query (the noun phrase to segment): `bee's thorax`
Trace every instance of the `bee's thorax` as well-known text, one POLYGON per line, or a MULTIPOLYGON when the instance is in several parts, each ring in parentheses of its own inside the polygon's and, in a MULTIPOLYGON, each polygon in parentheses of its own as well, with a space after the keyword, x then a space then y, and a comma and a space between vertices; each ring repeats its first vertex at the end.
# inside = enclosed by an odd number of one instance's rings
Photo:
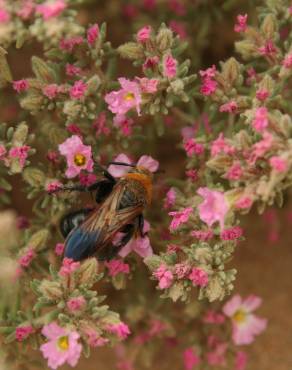
POLYGON ((130 179, 138 181, 145 189, 147 194, 147 203, 150 204, 152 199, 152 181, 151 177, 146 174, 136 173, 127 173, 125 176, 126 179, 130 179))

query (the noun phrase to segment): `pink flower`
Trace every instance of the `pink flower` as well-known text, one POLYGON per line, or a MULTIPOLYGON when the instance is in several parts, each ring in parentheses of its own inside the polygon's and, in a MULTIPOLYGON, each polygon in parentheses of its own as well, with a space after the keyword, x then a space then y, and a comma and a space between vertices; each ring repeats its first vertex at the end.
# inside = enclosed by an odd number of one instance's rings
POLYGON ((200 363, 200 359, 198 355, 196 353, 193 348, 188 348, 184 350, 183 355, 184 366, 185 370, 192 370, 200 363))
POLYGON ((72 137, 65 140, 65 142, 59 145, 59 149, 60 153, 66 157, 67 163, 67 169, 65 174, 68 178, 72 178, 76 176, 83 170, 91 172, 93 168, 93 161, 91 157, 92 153, 91 152, 91 146, 87 146, 83 144, 81 140, 77 135, 73 135, 72 137))
POLYGON ((203 322, 209 324, 215 324, 219 325, 224 323, 225 321, 225 316, 222 314, 212 310, 208 310, 203 318, 203 322))
POLYGON ((184 4, 179 0, 168 0, 168 5, 171 11, 172 11, 178 16, 184 16, 186 13, 186 8, 184 4))
POLYGON ((189 274, 190 270, 190 266, 187 264, 183 262, 181 263, 179 263, 175 264, 174 269, 176 275, 178 279, 182 279, 186 277, 189 274))
POLYGON ((42 88, 42 90, 43 94, 49 98, 51 100, 55 98, 60 91, 60 87, 56 84, 49 84, 42 88))
POLYGON ((53 2, 45 2, 44 4, 36 6, 36 12, 42 15, 45 20, 47 20, 53 17, 57 17, 58 16, 62 13, 65 8, 66 10, 67 5, 64 0, 56 0, 53 2))
POLYGON ((4 9, 0 9, 0 24, 6 23, 10 21, 10 14, 4 9))
POLYGON ((5 156, 7 152, 6 148, 2 145, 0 143, 0 160, 4 160, 5 156))
POLYGON ((228 346, 228 344, 226 343, 218 343, 213 351, 207 353, 207 363, 212 366, 225 366, 226 362, 226 360, 225 356, 228 346))
POLYGON ((212 95, 216 90, 218 85, 216 81, 211 79, 206 78, 205 80, 204 78, 202 85, 200 89, 200 91, 203 95, 208 96, 212 95))
POLYGON ((55 253, 57 256, 61 256, 63 254, 65 245, 63 244, 65 243, 57 243, 55 247, 55 253))
POLYGON ((25 20, 29 19, 32 15, 34 11, 35 6, 34 1, 35 0, 24 0, 21 5, 20 9, 18 10, 16 14, 21 18, 25 20))
POLYGON ((219 222, 221 228, 223 230, 225 217, 228 211, 229 207, 222 192, 214 190, 211 190, 206 187, 202 188, 202 187, 198 189, 197 193, 203 197, 204 201, 198 206, 200 219, 204 222, 210 227, 217 221, 219 222))
POLYGON ((188 278, 191 280, 194 286, 204 287, 207 286, 209 280, 208 275, 202 268, 193 268, 188 278))
POLYGON ((18 261, 20 266, 26 268, 30 265, 32 261, 35 257, 36 255, 35 251, 31 248, 29 248, 23 256, 18 261))
POLYGON ((235 113, 238 107, 237 103, 234 101, 232 100, 220 106, 219 111, 222 112, 235 113))
POLYGON ((89 45, 93 46, 94 45, 96 41, 99 36, 99 28, 98 24, 93 24, 87 31, 87 40, 89 44, 89 45))
POLYGON ((288 69, 292 67, 292 54, 288 54, 288 56, 287 54, 282 62, 283 66, 288 69))
POLYGON ((26 326, 18 326, 15 331, 16 340, 19 342, 21 342, 27 338, 28 338, 28 336, 34 332, 34 330, 32 326, 28 325, 26 326))
POLYGON ((75 76, 80 74, 82 70, 78 67, 72 64, 67 63, 66 66, 66 72, 67 76, 71 76, 69 77, 75 76))
POLYGON ((170 230, 176 230, 181 224, 186 223, 189 219, 190 216, 193 211, 193 209, 191 206, 180 211, 175 211, 167 213, 171 216, 173 216, 173 218, 170 225, 170 230))
POLYGON ((156 92, 157 90, 157 86, 159 82, 159 80, 157 79, 150 79, 143 77, 145 78, 138 78, 137 76, 136 80, 137 79, 140 85, 141 90, 143 93, 147 93, 152 94, 156 92))
POLYGON ((235 204, 236 208, 241 209, 247 209, 251 207, 253 202, 252 199, 246 196, 241 197, 235 204))
POLYGON ((185 25, 181 22, 175 21, 176 20, 172 20, 169 22, 169 26, 171 30, 175 33, 182 39, 186 39, 188 35, 187 32, 185 25))
POLYGON ((201 155, 204 151, 204 146, 201 144, 196 142, 195 139, 191 138, 192 139, 188 139, 184 144, 184 148, 187 154, 187 156, 191 157, 195 154, 196 155, 201 155))
POLYGON ((245 32, 247 28, 247 21, 248 15, 246 14, 244 15, 238 15, 237 18, 237 24, 235 24, 234 29, 234 31, 239 33, 241 32, 245 32))
POLYGON ((103 346, 109 342, 109 340, 105 338, 103 338, 92 329, 88 329, 86 332, 87 337, 87 341, 90 346, 95 348, 103 346))
POLYGON ((87 85, 86 83, 85 83, 81 80, 77 81, 76 81, 72 87, 70 89, 70 95, 71 99, 78 100, 79 100, 84 96, 88 86, 87 85))
POLYGON ((22 168, 24 167, 26 159, 27 159, 28 155, 28 151, 30 150, 30 146, 24 145, 25 146, 13 147, 9 150, 9 154, 8 154, 10 158, 15 158, 19 160, 19 163, 22 168))
POLYGON ((60 45, 59 45, 61 49, 68 52, 72 52, 74 47, 83 43, 83 38, 80 36, 75 36, 70 38, 64 39, 63 38, 60 42, 60 45))
POLYGON ((132 133, 132 127, 134 123, 133 119, 130 118, 125 116, 126 115, 116 115, 113 120, 113 125, 116 127, 120 128, 123 135, 126 136, 130 136, 132 133))
POLYGON ((176 193, 174 188, 170 188, 166 194, 166 197, 164 203, 164 208, 167 209, 171 208, 175 203, 176 197, 176 193))
POLYGON ((176 76, 177 70, 177 64, 178 64, 177 60, 172 57, 170 54, 166 56, 163 61, 163 76, 165 77, 172 78, 176 76))
POLYGON ((59 275, 64 277, 68 276, 78 269, 80 266, 80 262, 74 262, 73 259, 68 258, 64 258, 62 262, 62 266, 59 272, 59 275))
POLYGON ((110 134, 110 129, 107 127, 106 114, 105 112, 101 112, 98 116, 96 120, 93 124, 93 126, 96 130, 96 136, 102 135, 103 134, 107 136, 110 134))
POLYGON ((159 279, 159 285, 158 285, 160 289, 166 289, 170 287, 174 278, 172 272, 169 270, 168 270, 166 265, 162 264, 158 269, 153 272, 153 276, 157 278, 158 281, 159 279))
POLYGON ((239 162, 235 163, 231 166, 226 174, 226 178, 230 180, 238 180, 242 177, 243 173, 242 167, 241 166, 239 162))
POLYGON ((140 29, 137 33, 137 41, 141 43, 145 43, 146 41, 150 39, 152 30, 151 26, 147 25, 140 29))
POLYGON ((76 366, 80 357, 82 349, 82 345, 78 341, 80 335, 75 331, 70 331, 57 325, 57 323, 53 322, 49 324, 44 326, 42 330, 42 334, 49 340, 46 343, 40 346, 40 349, 44 357, 44 358, 48 359, 48 365, 52 370, 56 369, 66 363, 73 367, 76 366))
POLYGON ((121 89, 117 91, 113 91, 105 95, 105 100, 108 105, 108 109, 113 113, 122 115, 127 113, 131 109, 135 108, 139 116, 141 114, 140 110, 141 102, 142 104, 141 92, 139 84, 135 81, 131 81, 125 78, 119 78, 118 80, 121 86, 121 89))
POLYGON ((225 138, 223 133, 220 133, 217 139, 213 141, 213 142, 211 145, 211 155, 214 156, 222 152, 226 154, 232 154, 235 152, 235 148, 234 148, 226 142, 225 138))
POLYGON ((82 133, 81 130, 76 124, 72 123, 73 124, 70 124, 66 127, 67 131, 71 133, 71 134, 75 134, 81 137, 82 137, 82 133))
POLYGON ((13 82, 13 89, 19 93, 25 91, 29 88, 29 84, 27 80, 23 79, 20 80, 14 81, 13 82))
POLYGON ((270 158, 269 162, 271 166, 276 172, 281 173, 286 172, 288 168, 288 164, 286 159, 279 156, 274 156, 270 158))
POLYGON ((269 41, 266 41, 265 45, 259 48, 258 51, 261 55, 268 56, 273 56, 277 51, 277 50, 272 40, 267 40, 269 41))
POLYGON ((214 78, 216 75, 216 66, 214 65, 211 66, 213 67, 210 67, 205 70, 200 70, 199 73, 202 78, 205 79, 207 78, 210 79, 214 78))
POLYGON ((243 235, 243 231, 241 227, 237 226, 235 226, 228 229, 224 229, 221 233, 220 236, 222 240, 234 240, 238 239, 243 235))
POLYGON ((70 312, 74 312, 82 310, 85 306, 86 305, 86 301, 84 297, 82 296, 78 296, 80 297, 74 297, 69 299, 66 304, 67 308, 70 312))
POLYGON ((131 333, 129 327, 124 323, 122 322, 118 324, 112 324, 107 326, 107 330, 111 333, 115 334, 121 339, 126 339, 131 333))
POLYGON ((192 236, 196 238, 201 241, 206 241, 211 240, 214 236, 214 234, 212 230, 196 230, 191 232, 191 236, 192 236))
POLYGON ((156 56, 152 57, 148 57, 145 61, 143 65, 143 70, 152 69, 152 70, 157 66, 159 62, 159 58, 156 56))
POLYGON ((114 259, 108 262, 105 262, 105 266, 109 269, 109 276, 111 276, 113 277, 121 273, 128 274, 130 273, 130 269, 129 265, 125 263, 122 260, 114 259))
POLYGON ((266 107, 261 107, 256 109, 255 117, 252 123, 253 128, 258 132, 263 132, 267 127, 269 123, 268 118, 268 111, 266 107))
POLYGON ((186 176, 192 180, 193 181, 197 181, 198 179, 198 174, 197 170, 193 169, 188 170, 186 172, 186 176))
POLYGON ((96 182, 97 178, 96 174, 88 173, 89 174, 81 172, 79 175, 79 181, 81 185, 85 186, 89 186, 96 182))
POLYGON ((49 193, 54 193, 54 192, 62 187, 62 183, 60 181, 56 180, 54 181, 52 181, 46 184, 46 191, 49 193))
POLYGON ((256 97, 259 101, 264 102, 270 95, 269 91, 263 88, 256 90, 256 97))
POLYGON ((263 139, 253 145, 252 151, 249 160, 248 158, 248 162, 251 164, 254 164, 258 158, 262 157, 265 153, 269 151, 273 143, 274 139, 272 134, 266 131, 264 131, 263 134, 263 139))
MULTIPOLYGON (((159 162, 153 159, 151 156, 144 155, 140 157, 140 158, 136 164, 137 167, 143 167, 147 169, 151 172, 156 172, 159 166, 159 162)), ((130 167, 118 165, 109 165, 108 170, 112 176, 117 177, 121 177, 125 175, 130 169, 130 167)), ((128 156, 123 153, 122 153, 115 157, 113 161, 116 162, 120 162, 130 164, 132 164, 132 162, 128 156)))
POLYGON ((146 10, 151 11, 155 9, 157 5, 157 0, 143 0, 143 6, 146 10))
POLYGON ((245 370, 247 365, 247 355, 246 353, 242 351, 238 351, 236 354, 234 368, 234 370, 245 370))
POLYGON ((260 318, 253 314, 253 311, 257 309, 261 305, 262 301, 259 297, 251 295, 244 300, 238 295, 234 295, 223 307, 223 312, 226 316, 231 318, 232 324, 232 339, 236 345, 244 345, 249 344, 253 342, 255 336, 263 332, 266 329, 267 321, 268 320, 260 318))

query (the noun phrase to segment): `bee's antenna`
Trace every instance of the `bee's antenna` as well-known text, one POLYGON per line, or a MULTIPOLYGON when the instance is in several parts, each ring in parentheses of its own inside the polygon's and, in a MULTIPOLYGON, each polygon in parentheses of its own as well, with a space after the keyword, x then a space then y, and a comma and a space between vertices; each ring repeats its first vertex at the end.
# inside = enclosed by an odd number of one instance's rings
POLYGON ((136 165, 134 165, 122 162, 109 162, 109 165, 119 165, 123 166, 136 167, 136 165))

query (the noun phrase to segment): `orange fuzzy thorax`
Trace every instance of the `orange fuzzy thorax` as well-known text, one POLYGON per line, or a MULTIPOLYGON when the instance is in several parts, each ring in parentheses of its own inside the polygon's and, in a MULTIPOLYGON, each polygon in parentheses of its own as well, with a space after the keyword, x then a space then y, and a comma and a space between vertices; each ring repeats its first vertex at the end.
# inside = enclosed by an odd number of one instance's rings
POLYGON ((147 200, 148 204, 150 204, 152 199, 152 181, 151 177, 145 174, 137 173, 130 173, 126 174, 125 178, 130 179, 132 179, 138 181, 145 189, 147 193, 147 200))

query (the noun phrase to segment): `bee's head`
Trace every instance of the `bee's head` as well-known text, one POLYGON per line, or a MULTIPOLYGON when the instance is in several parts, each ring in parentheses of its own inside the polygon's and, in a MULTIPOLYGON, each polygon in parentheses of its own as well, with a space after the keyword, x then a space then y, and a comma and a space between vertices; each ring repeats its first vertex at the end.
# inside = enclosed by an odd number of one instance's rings
POLYGON ((153 173, 151 171, 144 167, 140 166, 138 166, 131 168, 132 169, 128 172, 130 173, 144 175, 144 176, 149 178, 149 180, 153 181, 153 173))

